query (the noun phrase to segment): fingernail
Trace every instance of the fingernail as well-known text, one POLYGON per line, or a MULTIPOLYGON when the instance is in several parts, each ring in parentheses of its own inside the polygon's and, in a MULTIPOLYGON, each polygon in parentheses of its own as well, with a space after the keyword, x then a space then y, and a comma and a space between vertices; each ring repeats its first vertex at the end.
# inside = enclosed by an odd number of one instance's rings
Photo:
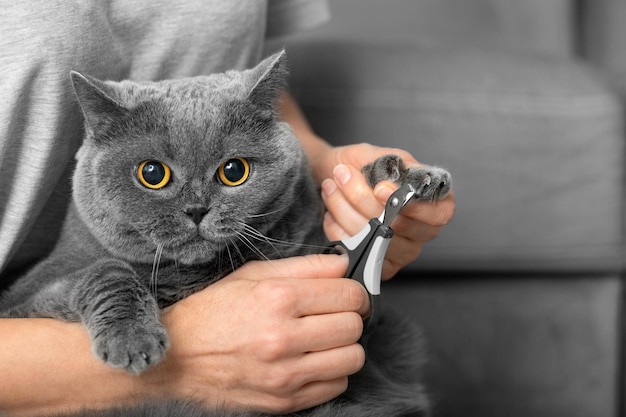
POLYGON ((335 181, 331 179, 325 179, 322 183, 321 185, 322 189, 322 193, 326 195, 327 196, 329 196, 333 194, 337 188, 335 181))
POLYGON ((339 164, 341 165, 337 165, 333 170, 333 173, 334 177, 340 184, 344 185, 348 183, 350 181, 351 175, 350 171, 348 167, 342 164, 339 164))

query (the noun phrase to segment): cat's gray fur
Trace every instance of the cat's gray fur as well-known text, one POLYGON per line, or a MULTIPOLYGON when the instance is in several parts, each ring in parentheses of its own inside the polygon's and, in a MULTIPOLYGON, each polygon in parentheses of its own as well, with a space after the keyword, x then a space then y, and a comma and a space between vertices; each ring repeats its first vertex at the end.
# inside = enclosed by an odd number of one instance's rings
MULTIPOLYGON (((310 245, 324 244, 321 222, 322 206, 303 151, 287 124, 278 120, 275 106, 287 75, 284 52, 269 57, 251 70, 178 80, 155 82, 104 82, 73 72, 73 85, 85 117, 86 137, 78 153, 73 183, 73 198, 59 242, 50 256, 17 281, 0 299, 0 317, 52 317, 68 321, 82 321, 88 330, 94 355, 109 364, 137 374, 163 358, 168 347, 168 336, 159 319, 159 309, 211 284, 248 260, 285 257, 310 252, 310 245), (147 189, 136 179, 137 165, 143 160, 160 160, 170 165, 173 177, 167 186, 158 190, 147 189), (219 165, 236 156, 249 159, 252 171, 246 183, 229 188, 215 179, 219 165), (188 213, 195 207, 207 208, 195 219, 188 213)), ((351 379, 349 390, 337 400, 297 415, 326 416, 392 416, 413 412, 428 413, 428 402, 420 381, 421 354, 419 336, 405 321, 396 319, 380 323, 370 338, 366 367, 351 379)), ((363 171, 372 185, 381 180, 410 181, 421 190, 421 198, 432 200, 446 195, 451 185, 447 171, 438 168, 406 169, 397 156, 382 157, 363 171)), ((222 410, 204 410, 190 403, 168 401, 119 412, 112 410, 87 415, 242 416, 253 415, 222 410)))

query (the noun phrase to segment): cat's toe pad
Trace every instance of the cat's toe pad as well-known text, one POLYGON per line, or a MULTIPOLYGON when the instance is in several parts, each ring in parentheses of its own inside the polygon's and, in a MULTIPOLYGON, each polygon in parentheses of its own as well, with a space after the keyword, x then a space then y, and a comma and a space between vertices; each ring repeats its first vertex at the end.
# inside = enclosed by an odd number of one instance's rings
POLYGON ((142 326, 135 322, 128 323, 118 322, 113 330, 99 335, 92 340, 92 348, 95 356, 111 366, 124 369, 131 373, 138 374, 142 372, 150 366, 160 361, 164 356, 169 344, 169 340, 164 326, 160 323, 142 326))
POLYGON ((426 200, 433 201, 445 198, 451 187, 451 176, 447 171, 441 168, 433 167, 423 167, 425 168, 408 169, 407 182, 413 185, 417 192, 415 198, 422 200, 426 200))

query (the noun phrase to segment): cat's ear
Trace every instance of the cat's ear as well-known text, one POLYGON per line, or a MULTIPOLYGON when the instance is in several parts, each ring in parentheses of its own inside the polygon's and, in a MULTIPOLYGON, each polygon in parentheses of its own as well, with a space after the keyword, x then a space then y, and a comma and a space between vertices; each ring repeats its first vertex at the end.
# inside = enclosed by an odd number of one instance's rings
POLYGON ((75 93, 84 115, 87 127, 94 133, 106 128, 113 122, 117 120, 125 113, 126 109, 123 104, 116 99, 114 89, 105 83, 95 78, 80 73, 75 71, 71 71, 70 75, 75 93))
POLYGON ((269 107, 273 108, 279 97, 280 92, 284 90, 287 84, 288 71, 286 60, 286 52, 283 50, 266 58, 247 73, 247 83, 249 87, 248 93, 248 97, 252 102, 261 107, 269 107))

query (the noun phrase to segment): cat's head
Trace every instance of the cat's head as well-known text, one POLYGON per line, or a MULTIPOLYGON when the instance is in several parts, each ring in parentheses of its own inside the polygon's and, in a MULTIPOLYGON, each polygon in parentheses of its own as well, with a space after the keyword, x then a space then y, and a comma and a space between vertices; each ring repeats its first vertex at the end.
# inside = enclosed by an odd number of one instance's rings
POLYGON ((158 246, 163 246, 163 257, 187 264, 206 262, 246 233, 245 228, 253 227, 264 233, 271 227, 278 227, 287 207, 298 197, 299 191, 309 179, 306 162, 298 141, 285 123, 279 121, 275 107, 287 76, 284 53, 278 53, 266 59, 253 69, 184 79, 155 82, 102 81, 73 72, 71 76, 75 91, 84 114, 86 133, 84 142, 77 155, 77 167, 73 178, 74 201, 81 218, 98 240, 115 255, 134 261, 150 262, 158 246))

